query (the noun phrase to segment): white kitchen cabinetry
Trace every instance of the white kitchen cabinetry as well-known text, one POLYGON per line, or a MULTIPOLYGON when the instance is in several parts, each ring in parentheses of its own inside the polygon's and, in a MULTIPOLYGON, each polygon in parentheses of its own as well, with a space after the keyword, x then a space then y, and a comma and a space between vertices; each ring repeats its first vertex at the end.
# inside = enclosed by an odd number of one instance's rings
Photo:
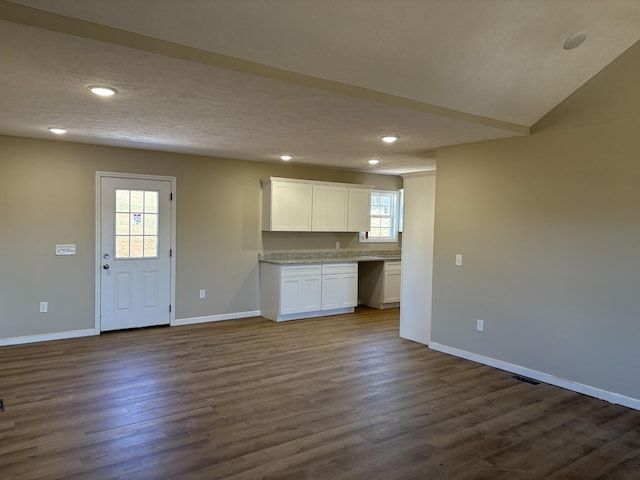
POLYGON ((355 307, 357 303, 358 275, 358 263, 341 263, 339 264, 326 264, 322 265, 322 310, 328 310, 342 308, 355 307))
POLYGON ((401 271, 401 261, 386 261, 384 264, 384 280, 383 297, 382 302, 386 304, 400 302, 401 271))
POLYGON ((294 266, 282 267, 280 274, 280 314, 292 314, 296 313, 318 311, 321 307, 321 265, 305 265, 303 266, 294 266))
POLYGON ((350 187, 349 190, 348 213, 348 222, 347 231, 352 232, 364 232, 370 230, 371 189, 372 188, 366 188, 350 187))
POLYGON ((401 265, 401 261, 376 261, 372 262, 361 262, 359 269, 359 296, 361 304, 380 309, 396 307, 400 305, 401 265))
POLYGON ((311 231, 312 205, 312 184, 293 181, 289 179, 263 179, 263 194, 262 203, 263 222, 262 230, 269 231, 311 231))
POLYGON ((370 193, 373 186, 303 180, 276 177, 262 178, 262 231, 288 231, 353 232, 368 231, 370 218, 370 193))
POLYGON ((319 231, 334 232, 347 231, 349 191, 348 187, 337 186, 326 184, 313 184, 312 215, 312 231, 319 231))
POLYGON ((356 305, 358 268, 356 263, 328 264, 283 265, 261 262, 260 271, 261 314, 266 318, 277 321, 281 321, 338 314, 353 312, 356 305))

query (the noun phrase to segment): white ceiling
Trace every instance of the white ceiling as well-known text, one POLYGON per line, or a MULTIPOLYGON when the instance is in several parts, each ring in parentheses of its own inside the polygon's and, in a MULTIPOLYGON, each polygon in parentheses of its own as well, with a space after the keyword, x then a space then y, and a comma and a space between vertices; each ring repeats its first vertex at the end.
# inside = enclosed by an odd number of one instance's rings
POLYGON ((527 134, 530 126, 640 38, 640 2, 636 0, 193 0, 17 0, 0 2, 0 134, 50 139, 49 126, 67 126, 65 140, 274 162, 281 153, 292 153, 295 162, 393 174, 435 169, 434 149, 441 146, 527 134), (91 84, 108 84, 120 90, 115 97, 100 100, 84 88, 91 84), (587 41, 575 51, 562 50, 564 39, 579 30, 587 33, 587 41), (381 144, 381 135, 394 133, 401 137, 395 145, 381 144), (380 158, 379 166, 368 166, 366 159, 380 158))

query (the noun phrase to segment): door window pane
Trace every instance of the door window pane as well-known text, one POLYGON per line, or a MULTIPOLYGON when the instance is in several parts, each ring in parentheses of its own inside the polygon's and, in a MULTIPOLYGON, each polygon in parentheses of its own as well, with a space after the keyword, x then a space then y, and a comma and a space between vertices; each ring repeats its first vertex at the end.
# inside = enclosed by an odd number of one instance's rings
POLYGON ((129 236, 116 236, 116 246, 115 250, 116 254, 116 258, 129 258, 129 236))
POLYGON ((145 214, 144 225, 144 236, 154 235, 153 236, 157 235, 157 230, 158 214, 145 214))
POLYGON ((130 191, 130 212, 144 212, 144 191, 130 191))
POLYGON ((116 258, 152 258, 158 256, 158 230, 159 192, 153 191, 116 189, 116 198, 115 231, 116 258))
POLYGON ((116 190, 116 212, 129 212, 129 190, 116 190))
POLYGON ((158 192, 152 191, 145 191, 145 198, 144 213, 158 213, 158 192))
POLYGON ((130 258, 144 258, 143 243, 143 236, 130 236, 130 258))
POLYGON ((116 225, 115 229, 116 235, 129 235, 129 214, 125 213, 116 213, 116 225))
POLYGON ((144 236, 144 257, 153 257, 157 256, 157 238, 154 236, 144 236))

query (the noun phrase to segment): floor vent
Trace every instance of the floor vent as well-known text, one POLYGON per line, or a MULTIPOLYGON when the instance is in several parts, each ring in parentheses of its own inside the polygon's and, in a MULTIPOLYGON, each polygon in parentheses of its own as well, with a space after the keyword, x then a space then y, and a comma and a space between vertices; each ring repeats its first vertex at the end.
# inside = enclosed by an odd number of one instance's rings
POLYGON ((530 378, 518 375, 515 375, 510 378, 512 378, 522 382, 528 383, 533 385, 537 385, 541 382, 539 382, 530 378))

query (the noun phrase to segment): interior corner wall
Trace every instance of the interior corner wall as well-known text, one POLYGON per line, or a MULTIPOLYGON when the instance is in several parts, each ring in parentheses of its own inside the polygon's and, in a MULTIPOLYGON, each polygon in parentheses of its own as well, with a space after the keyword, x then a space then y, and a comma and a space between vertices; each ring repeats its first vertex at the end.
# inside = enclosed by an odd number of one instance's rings
MULTIPOLYGON (((85 331, 94 329, 95 237, 95 171, 174 176, 177 180, 176 303, 176 320, 259 311, 258 254, 262 249, 260 177, 276 176, 374 185, 378 188, 399 188, 403 183, 401 177, 388 176, 290 164, 255 162, 162 152, 81 144, 59 141, 0 136, 0 340, 34 336, 40 337, 61 332, 85 331), (55 256, 55 244, 77 244, 77 254, 72 256, 55 256), (49 313, 39 313, 39 301, 48 301, 49 313), (199 289, 206 289, 206 299, 199 299, 199 289)), ((295 243, 298 248, 335 248, 335 241, 344 240, 344 234, 296 234, 295 243)), ((287 248, 292 240, 284 234, 269 237, 272 248, 287 248)))
POLYGON ((636 44, 537 123, 530 136, 438 149, 432 332, 432 342, 634 399, 640 399, 640 292, 640 131, 640 44, 636 44), (455 267, 455 254, 463 254, 463 266, 455 267), (484 332, 476 332, 476 319, 484 320, 484 332))
POLYGON ((404 223, 402 257, 400 328, 399 333, 401 337, 427 345, 430 341, 431 327, 433 251, 434 213, 436 175, 434 171, 429 173, 408 175, 404 177, 404 223))

